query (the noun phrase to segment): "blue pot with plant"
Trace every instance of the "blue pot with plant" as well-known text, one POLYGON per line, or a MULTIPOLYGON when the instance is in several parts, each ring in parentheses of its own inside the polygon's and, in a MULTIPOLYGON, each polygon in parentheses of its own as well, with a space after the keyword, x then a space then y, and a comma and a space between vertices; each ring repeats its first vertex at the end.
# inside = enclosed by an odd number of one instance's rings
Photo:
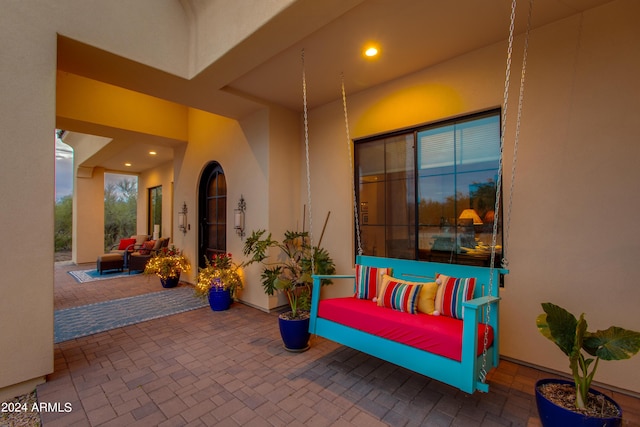
POLYGON ((536 397, 540 419, 544 427, 567 426, 607 426, 616 427, 622 425, 622 410, 618 404, 603 394, 590 388, 600 360, 621 360, 630 358, 640 350, 640 332, 625 329, 615 326, 593 332, 587 331, 587 323, 582 313, 578 319, 562 307, 550 303, 542 303, 544 312, 537 317, 536 324, 541 334, 556 344, 569 359, 569 364, 574 381, 548 379, 539 381, 536 385, 536 397))

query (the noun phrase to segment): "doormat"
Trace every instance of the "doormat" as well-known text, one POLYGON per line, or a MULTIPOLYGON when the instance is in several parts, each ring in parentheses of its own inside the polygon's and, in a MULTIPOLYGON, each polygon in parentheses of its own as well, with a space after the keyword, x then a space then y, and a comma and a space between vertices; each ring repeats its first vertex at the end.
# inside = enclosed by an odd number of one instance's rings
POLYGON ((86 270, 67 271, 77 282, 81 283, 85 283, 95 281, 126 277, 142 273, 142 271, 132 271, 130 274, 128 271, 108 270, 104 271, 101 275, 97 269, 92 269, 86 270))
POLYGON ((54 312, 54 342, 57 343, 158 318, 180 313, 208 306, 208 302, 194 296, 194 289, 189 286, 185 286, 162 291, 59 310, 54 312))

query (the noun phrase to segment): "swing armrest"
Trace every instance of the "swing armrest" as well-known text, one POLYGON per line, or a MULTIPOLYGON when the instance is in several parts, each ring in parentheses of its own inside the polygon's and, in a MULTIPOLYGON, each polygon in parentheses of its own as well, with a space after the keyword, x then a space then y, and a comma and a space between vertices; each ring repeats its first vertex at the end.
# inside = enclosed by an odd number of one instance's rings
MULTIPOLYGON (((501 298, 492 296, 483 296, 462 302, 462 306, 464 307, 463 330, 470 328, 469 332, 464 331, 464 333, 469 333, 474 330, 476 335, 477 333, 478 324, 483 321, 484 313, 484 308, 489 305, 497 311, 498 307, 498 303, 501 298)), ((495 331, 497 331, 496 316, 488 323, 493 327, 495 331)), ((475 342, 475 340, 470 340, 470 342, 475 342)))
MULTIPOLYGON (((493 309, 498 310, 498 303, 501 298, 492 296, 483 296, 466 301, 461 304, 464 308, 463 326, 463 342, 476 342, 478 328, 478 324, 484 321, 485 307, 490 305, 493 309), (466 338, 469 341, 464 341, 466 338)), ((489 323, 497 332, 497 326, 498 326, 496 322, 497 316, 494 316, 489 323)))
POLYGON ((497 303, 500 299, 500 297, 488 296, 483 296, 466 301, 462 303, 463 306, 471 309, 476 310, 481 307, 489 304, 493 304, 497 303))
MULTIPOLYGON (((476 357, 477 343, 482 341, 483 337, 478 337, 478 326, 483 320, 485 310, 485 306, 491 306, 495 314, 491 319, 490 324, 494 331, 494 339, 493 343, 494 349, 492 362, 489 362, 489 366, 497 366, 497 360, 499 349, 499 338, 497 321, 498 303, 501 298, 493 296, 483 296, 466 301, 461 304, 464 306, 462 349, 462 363, 470 366, 470 372, 477 372, 480 367, 478 365, 478 358, 476 357)), ((488 385, 479 381, 475 386, 480 390, 486 392, 488 391, 488 385)))

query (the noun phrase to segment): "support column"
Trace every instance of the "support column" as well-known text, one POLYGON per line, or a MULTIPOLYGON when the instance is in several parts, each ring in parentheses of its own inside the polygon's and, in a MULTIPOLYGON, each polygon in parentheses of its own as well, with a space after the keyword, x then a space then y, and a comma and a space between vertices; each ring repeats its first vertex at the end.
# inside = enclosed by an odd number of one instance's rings
POLYGON ((73 212, 72 261, 78 264, 82 263, 95 262, 98 256, 104 253, 104 168, 86 168, 80 167, 75 170, 74 177, 73 212))

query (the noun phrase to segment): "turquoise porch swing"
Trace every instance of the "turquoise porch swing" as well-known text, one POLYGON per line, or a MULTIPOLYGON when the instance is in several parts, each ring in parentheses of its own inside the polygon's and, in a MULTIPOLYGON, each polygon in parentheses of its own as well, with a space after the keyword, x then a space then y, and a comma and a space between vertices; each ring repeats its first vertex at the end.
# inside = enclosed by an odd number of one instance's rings
MULTIPOLYGON (((469 299, 463 302, 464 316, 460 315, 454 322, 459 321, 459 334, 457 338, 460 351, 454 357, 426 350, 371 331, 364 327, 341 321, 327 315, 328 309, 324 301, 341 300, 338 304, 357 302, 357 297, 321 300, 320 280, 325 279, 357 279, 354 274, 325 276, 315 275, 312 296, 310 332, 445 383, 468 393, 479 391, 487 392, 490 388, 486 381, 487 373, 499 363, 499 286, 495 284, 499 275, 508 274, 506 258, 502 258, 502 268, 495 268, 496 251, 502 182, 504 135, 505 135, 514 31, 516 0, 512 0, 502 115, 500 153, 496 191, 490 262, 489 267, 483 267, 365 256, 362 251, 355 179, 352 183, 355 229, 357 250, 356 269, 386 269, 393 272, 393 277, 402 277, 420 282, 435 281, 439 273, 453 278, 475 278, 475 289, 469 299)), ((505 248, 508 241, 516 161, 523 101, 527 53, 533 0, 530 0, 523 58, 511 175, 511 181, 505 231, 505 248)), ((309 209, 309 235, 313 246, 311 210, 311 191, 309 165, 309 146, 304 51, 302 55, 303 71, 304 128, 307 175, 307 190, 309 209)), ((350 168, 353 177, 352 144, 349 131, 345 86, 342 77, 342 95, 350 168)), ((394 311, 386 310, 384 321, 388 320, 394 311)), ((419 316, 399 314, 412 321, 419 316)), ((343 313, 348 305, 336 305, 343 313)), ((353 317, 369 315, 363 311, 353 317)))

